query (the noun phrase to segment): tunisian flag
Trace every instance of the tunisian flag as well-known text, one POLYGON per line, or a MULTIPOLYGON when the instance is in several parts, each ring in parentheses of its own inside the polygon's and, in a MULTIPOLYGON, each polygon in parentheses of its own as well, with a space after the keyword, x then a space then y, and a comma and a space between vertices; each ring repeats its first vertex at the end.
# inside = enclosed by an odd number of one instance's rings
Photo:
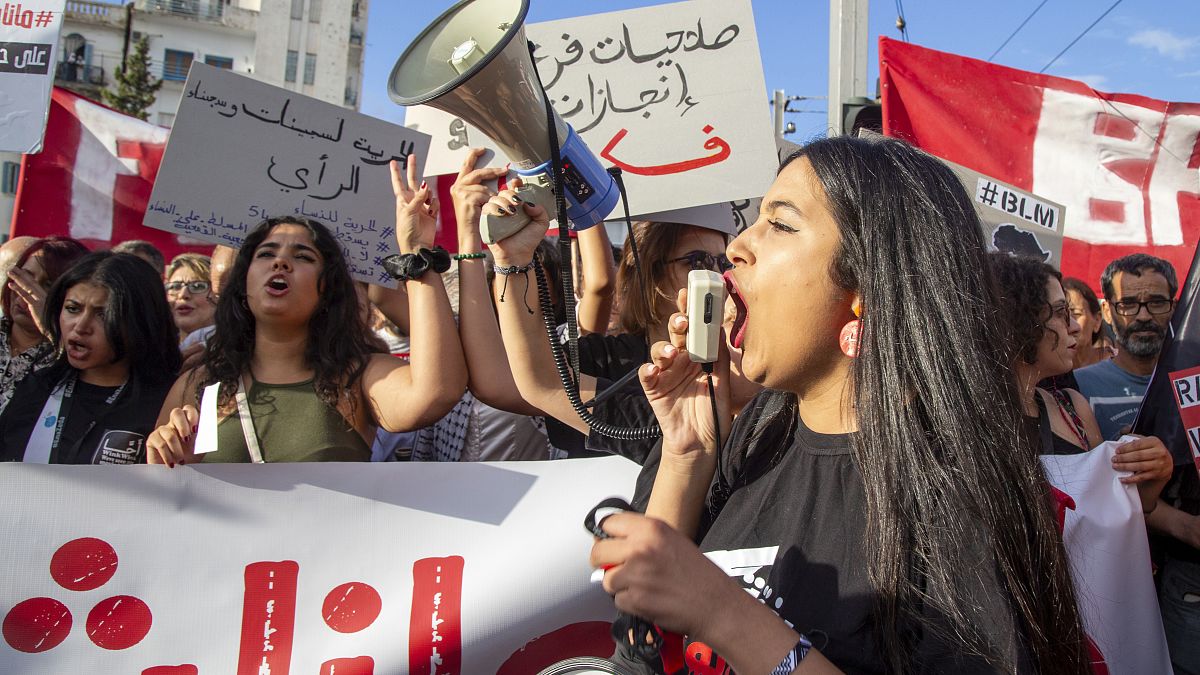
POLYGON ((908 140, 923 150, 1066 205, 1062 272, 1098 288, 1102 271, 1109 261, 1132 252, 1145 252, 1169 260, 1180 274, 1189 267, 1200 233, 1200 103, 1164 102, 1137 95, 1100 93, 1082 82, 1027 72, 883 38, 879 41, 884 134, 908 140))
POLYGON ((142 226, 143 217, 170 130, 118 112, 58 87, 53 90, 43 150, 37 154, 24 154, 10 236, 71 236, 84 242, 97 251, 127 240, 138 239, 150 241, 169 259, 184 251, 210 252, 212 246, 182 239, 174 234, 142 226))

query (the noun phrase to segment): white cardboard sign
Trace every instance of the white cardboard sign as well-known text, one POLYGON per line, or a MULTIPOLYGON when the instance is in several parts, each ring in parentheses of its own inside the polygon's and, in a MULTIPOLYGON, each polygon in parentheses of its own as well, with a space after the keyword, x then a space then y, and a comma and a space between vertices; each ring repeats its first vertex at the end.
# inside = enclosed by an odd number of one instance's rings
MULTIPOLYGON (((527 37, 537 45, 534 58, 552 104, 563 120, 574 127, 606 166, 621 166, 628 189, 631 213, 642 215, 762 195, 773 178, 776 151, 750 0, 694 0, 683 2, 527 25, 527 37)), ((408 109, 405 123, 434 137, 427 171, 429 175, 456 174, 469 147, 495 147, 481 132, 453 116, 423 105, 408 109)), ((506 160, 499 152, 493 165, 502 166, 506 160)))
MULTIPOLYGON (((62 23, 65 0, 24 0, 20 2, 4 2, 0 7, 0 151, 31 153, 40 152, 48 115, 50 96, 56 73, 59 36, 62 23)), ((61 64, 65 68, 84 73, 86 65, 72 62, 61 64)))
POLYGON ((0 673, 121 673, 159 675, 230 675, 348 673, 460 674, 465 673, 532 673, 523 648, 538 637, 540 649, 553 643, 556 659, 581 654, 583 635, 611 650, 607 624, 616 616, 612 601, 590 578, 588 556, 593 539, 582 527, 585 514, 603 498, 632 492, 639 466, 619 457, 551 462, 212 465, 169 469, 163 466, 87 467, 10 464, 0 466, 0 494, 6 495, 0 517, 0 610, 5 624, 0 646, 0 673))
POLYGON ((239 247, 250 229, 267 217, 298 215, 314 218, 329 227, 341 244, 353 275, 362 281, 395 285, 379 265, 382 258, 397 252, 394 231, 395 205, 388 164, 393 158, 404 164, 414 152, 423 161, 430 143, 427 135, 205 64, 193 63, 146 213, 144 224, 216 244, 239 247))

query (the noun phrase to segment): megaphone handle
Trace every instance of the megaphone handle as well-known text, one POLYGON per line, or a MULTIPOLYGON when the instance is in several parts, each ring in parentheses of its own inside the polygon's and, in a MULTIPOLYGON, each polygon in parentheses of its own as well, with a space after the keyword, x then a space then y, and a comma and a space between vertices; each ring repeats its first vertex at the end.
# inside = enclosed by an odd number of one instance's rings
MULTIPOLYGON (((480 232, 482 240, 488 244, 493 244, 518 232, 532 222, 522 206, 517 206, 514 215, 494 215, 486 214, 482 217, 480 225, 480 232)), ((535 204, 547 209, 547 214, 551 213, 553 198, 553 191, 547 187, 531 182, 518 187, 514 192, 526 203, 535 204)))
POLYGON ((518 232, 531 222, 530 217, 525 213, 523 208, 517 208, 513 216, 484 214, 480 224, 480 234, 483 242, 490 245, 506 238, 518 232))

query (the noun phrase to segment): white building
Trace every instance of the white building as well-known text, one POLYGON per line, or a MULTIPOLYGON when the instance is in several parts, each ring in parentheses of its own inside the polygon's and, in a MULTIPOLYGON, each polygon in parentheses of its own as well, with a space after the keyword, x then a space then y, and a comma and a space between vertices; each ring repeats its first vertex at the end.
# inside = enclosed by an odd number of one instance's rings
MULTIPOLYGON (((114 71, 141 36, 148 36, 153 74, 164 82, 148 112, 150 122, 171 127, 191 62, 197 61, 231 69, 263 81, 356 110, 360 99, 368 0, 136 0, 124 6, 84 0, 67 0, 61 37, 55 84, 100 101, 103 88, 114 88, 114 71)), ((0 181, 0 220, 10 222, 20 157, 5 153, 0 181)))

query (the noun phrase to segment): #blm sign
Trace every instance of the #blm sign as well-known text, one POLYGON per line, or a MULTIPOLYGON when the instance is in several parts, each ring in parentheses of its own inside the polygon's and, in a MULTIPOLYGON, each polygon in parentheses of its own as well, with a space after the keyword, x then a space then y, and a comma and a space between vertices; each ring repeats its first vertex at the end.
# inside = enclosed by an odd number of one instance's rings
MULTIPOLYGON (((535 44, 534 60, 553 107, 607 165, 622 168, 632 215, 642 215, 762 195, 774 176, 776 147, 769 117, 764 101, 766 91, 750 0, 695 0, 683 2, 527 25, 527 35, 535 44)), ((459 118, 423 105, 407 109, 406 124, 434 136, 426 169, 429 176, 456 173, 470 147, 489 147, 497 152, 493 166, 503 166, 504 156, 482 133, 459 118)))
MULTIPOLYGON (((0 9, 0 151, 39 153, 47 120, 51 90, 55 76, 56 56, 65 0, 26 0, 22 2, 4 2, 0 9)), ((86 67, 71 60, 61 65, 65 68, 81 71, 86 67)))
POLYGON ((239 247, 249 230, 266 218, 280 216, 306 216, 324 223, 340 242, 352 274, 359 280, 394 286, 380 265, 383 257, 397 253, 394 230, 395 205, 388 164, 393 159, 405 166, 414 152, 423 160, 430 144, 427 135, 202 63, 193 63, 146 213, 144 224, 215 244, 239 247))
MULTIPOLYGON (((954 171, 971 197, 980 220, 986 242, 990 250, 1037 259, 1061 269, 1065 207, 1059 204, 946 159, 937 157, 954 171)), ((859 136, 866 138, 884 138, 881 134, 864 129, 859 131, 859 136)))

